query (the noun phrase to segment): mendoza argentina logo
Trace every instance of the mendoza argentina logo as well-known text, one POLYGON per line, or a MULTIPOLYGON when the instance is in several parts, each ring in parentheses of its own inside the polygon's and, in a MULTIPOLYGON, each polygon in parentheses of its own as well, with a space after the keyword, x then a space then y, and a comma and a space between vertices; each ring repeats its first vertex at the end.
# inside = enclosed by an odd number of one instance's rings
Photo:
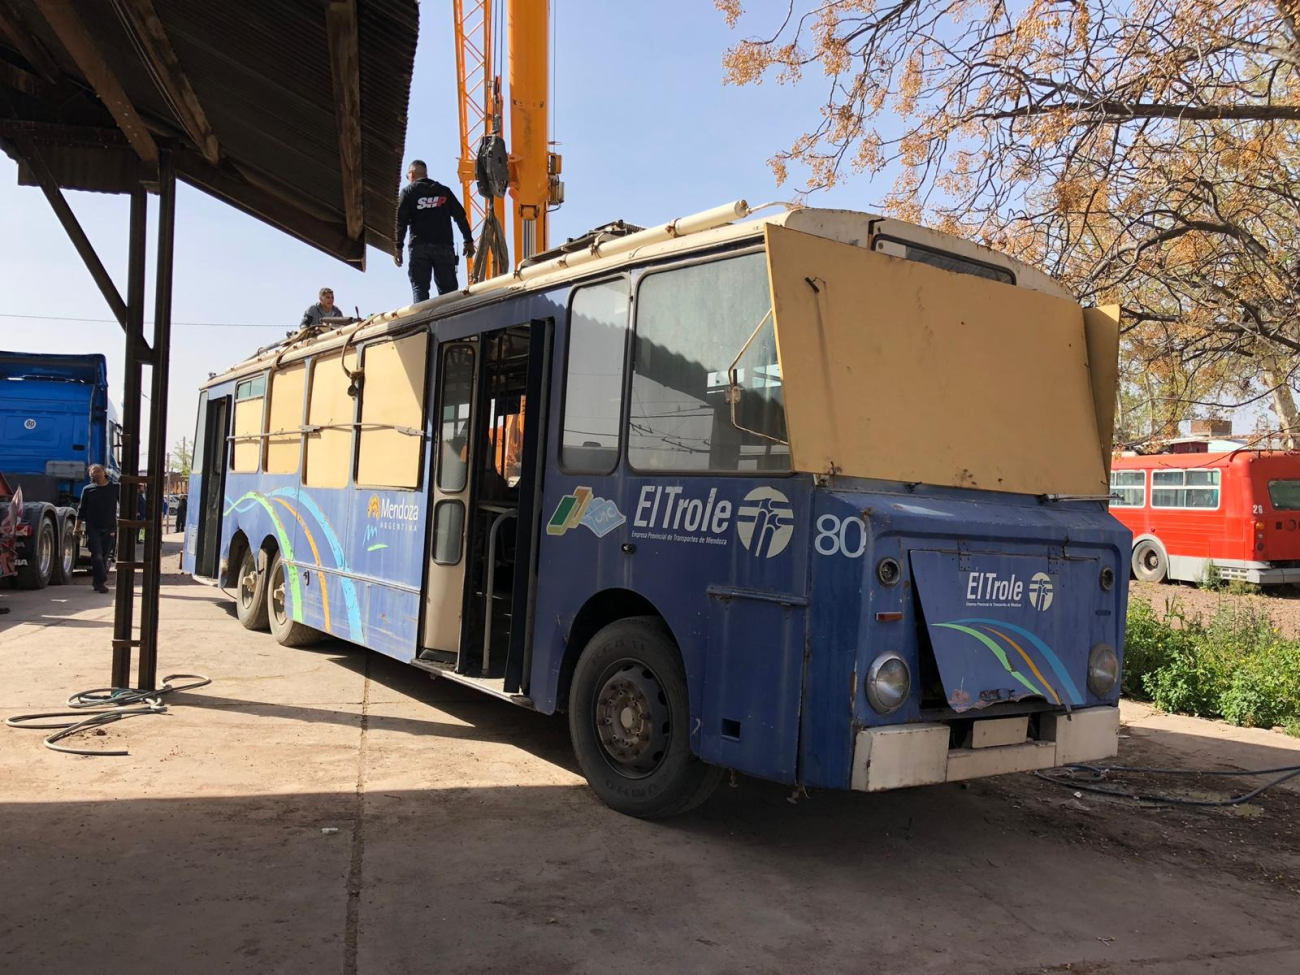
MULTIPOLYGON (((420 509, 418 504, 403 500, 396 501, 376 494, 370 497, 367 507, 367 518, 377 520, 376 528, 404 531, 414 531, 420 516, 420 509)), ((373 537, 373 533, 368 529, 366 534, 367 540, 373 537)))

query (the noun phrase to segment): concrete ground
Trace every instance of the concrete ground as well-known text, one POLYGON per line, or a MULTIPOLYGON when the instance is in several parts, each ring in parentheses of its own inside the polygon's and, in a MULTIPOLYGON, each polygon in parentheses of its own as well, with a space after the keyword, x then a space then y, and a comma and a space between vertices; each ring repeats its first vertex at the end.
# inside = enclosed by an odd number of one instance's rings
MULTIPOLYGON (((788 789, 742 778, 688 817, 653 824, 623 817, 600 805, 574 769, 564 719, 524 711, 339 642, 294 651, 239 626, 223 593, 173 575, 165 588, 161 674, 198 671, 214 678, 210 687, 173 696, 169 714, 119 722, 86 744, 129 747, 129 757, 74 758, 44 749, 39 732, 0 729, 0 972, 366 973, 935 972, 1300 972, 1300 789, 1277 789, 1241 810, 1205 812, 1163 808, 1071 792, 1026 775, 876 795, 819 793, 792 801, 788 789)), ((0 714, 58 709, 69 693, 108 682, 112 604, 81 579, 76 587, 0 593, 0 714)), ((1136 764, 1260 767, 1300 763, 1300 740, 1126 707, 1122 758, 1136 764)), ((1237 784, 1131 779, 1135 787, 1223 795, 1237 784)))

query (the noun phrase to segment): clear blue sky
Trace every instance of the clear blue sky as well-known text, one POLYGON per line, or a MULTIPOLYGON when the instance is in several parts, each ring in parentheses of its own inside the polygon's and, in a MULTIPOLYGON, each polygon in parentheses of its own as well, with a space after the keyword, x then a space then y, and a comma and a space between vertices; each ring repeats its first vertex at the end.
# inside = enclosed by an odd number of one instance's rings
MULTIPOLYGON (((814 123, 822 87, 812 79, 796 90, 771 83, 743 89, 722 86, 721 56, 736 37, 707 0, 677 0, 664 5, 552 0, 557 14, 555 129, 563 159, 568 202, 553 217, 553 242, 618 217, 646 225, 743 197, 754 203, 790 196, 776 188, 765 160, 814 123)), ((333 286, 339 306, 367 314, 408 304, 409 282, 387 255, 371 249, 364 275, 181 183, 178 192, 174 321, 266 323, 267 328, 219 328, 178 325, 174 327, 167 443, 193 437, 197 388, 210 371, 219 371, 294 327, 322 284, 333 286)), ((60 322, 10 317, 17 315, 109 319, 107 307, 38 189, 17 186, 17 166, 0 153, 0 286, 7 337, 1 347, 31 351, 98 351, 107 354, 115 401, 120 402, 123 342, 117 324, 60 322)), ((451 5, 447 0, 421 3, 421 28, 411 101, 406 156, 426 158, 436 179, 453 182, 458 145, 451 5)), ((121 290, 125 291, 127 206, 126 197, 71 192, 71 203, 121 290)), ((863 179, 818 198, 819 203, 868 208, 884 191, 863 179)), ((784 13, 782 0, 751 1, 754 30, 784 13)))

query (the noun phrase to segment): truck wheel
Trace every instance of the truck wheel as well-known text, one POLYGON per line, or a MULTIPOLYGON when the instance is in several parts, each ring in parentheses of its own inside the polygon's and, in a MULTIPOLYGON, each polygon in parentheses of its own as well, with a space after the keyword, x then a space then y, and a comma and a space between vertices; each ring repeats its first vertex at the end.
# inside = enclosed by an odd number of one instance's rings
POLYGON ((320 631, 292 619, 288 612, 287 599, 288 572, 293 570, 285 564, 281 555, 276 553, 267 576, 267 602, 269 606, 269 620, 271 633, 280 644, 287 647, 303 646, 316 641, 321 637, 320 631))
POLYGON ((240 563, 236 583, 236 606, 238 619, 245 628, 252 630, 266 630, 268 625, 268 614, 266 594, 266 581, 267 573, 258 569, 258 553, 246 548, 240 563))
POLYGON ((46 517, 42 517, 33 536, 29 539, 27 565, 18 568, 18 587, 25 589, 42 589, 49 585, 54 573, 56 561, 56 539, 53 521, 46 517))
POLYGON ((606 804, 617 811, 640 818, 659 818, 687 812, 709 797, 725 771, 700 761, 690 750, 690 708, 685 672, 677 647, 661 622, 651 616, 616 621, 597 632, 583 651, 575 669, 569 697, 569 726, 576 758, 591 787, 606 804))
POLYGON ((1132 568, 1134 576, 1140 581, 1153 582, 1163 582, 1167 574, 1167 559, 1162 549, 1152 539, 1144 539, 1134 546, 1132 557, 1132 568))
POLYGON ((59 540, 58 553, 59 557, 55 565, 52 583, 58 585, 73 584, 73 572, 77 562, 79 551, 78 537, 72 519, 66 519, 63 525, 61 536, 59 540))

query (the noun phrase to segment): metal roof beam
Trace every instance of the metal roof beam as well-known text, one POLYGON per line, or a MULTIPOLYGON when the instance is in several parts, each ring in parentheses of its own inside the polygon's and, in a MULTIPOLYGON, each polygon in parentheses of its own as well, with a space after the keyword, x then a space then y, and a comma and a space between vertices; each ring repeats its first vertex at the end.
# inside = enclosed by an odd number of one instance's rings
POLYGON ((42 44, 31 32, 22 15, 21 11, 15 8, 10 0, 0 0, 0 35, 7 36, 17 51, 28 63, 34 72, 44 80, 51 83, 57 81, 62 73, 42 44))
POLYGON ((156 85, 168 102, 173 113, 191 139, 209 162, 215 164, 219 158, 219 144, 207 116, 184 71, 153 4, 153 0, 113 0, 117 13, 136 40, 138 50, 156 85))
POLYGON ((347 234, 351 239, 361 239, 364 227, 364 212, 361 117, 359 74, 359 56, 356 0, 331 0, 327 9, 327 31, 329 42, 332 80, 340 157, 340 170, 347 234))
POLYGON ((145 123, 128 97, 122 85, 110 67, 74 9, 70 0, 32 0, 93 89, 100 100, 108 110, 139 157, 147 164, 156 166, 158 159, 158 149, 145 123))
MULTIPOLYGON (((130 326, 127 306, 63 194, 57 182, 38 151, 26 142, 12 141, 15 147, 38 182, 50 205, 123 330, 128 331, 130 326)), ((151 347, 140 339, 141 354, 148 360, 152 353, 151 347)))
POLYGON ((348 237, 344 226, 311 215, 276 196, 219 167, 212 166, 201 156, 194 152, 178 151, 175 155, 176 173, 183 180, 238 209, 268 223, 313 246, 363 270, 365 265, 365 245, 362 239, 348 237))
POLYGON ((49 86, 37 75, 7 61, 0 59, 0 84, 32 96, 44 93, 49 86))

